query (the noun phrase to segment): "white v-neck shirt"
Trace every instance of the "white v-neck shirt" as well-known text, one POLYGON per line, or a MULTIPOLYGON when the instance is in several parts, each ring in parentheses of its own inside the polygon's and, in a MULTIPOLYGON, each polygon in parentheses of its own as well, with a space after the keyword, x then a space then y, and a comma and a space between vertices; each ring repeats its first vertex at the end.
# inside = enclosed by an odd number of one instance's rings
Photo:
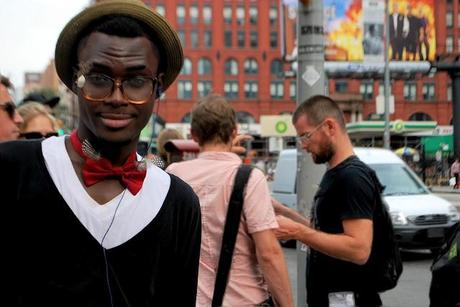
POLYGON ((73 167, 72 163, 65 147, 65 136, 48 138, 42 142, 42 151, 48 171, 57 189, 70 208, 78 219, 95 239, 105 248, 109 249, 120 245, 128 241, 148 225, 155 217, 161 208, 169 190, 171 182, 170 176, 147 160, 147 172, 141 189, 136 195, 132 195, 127 189, 103 205, 98 204, 87 192, 80 181, 73 167), (102 243, 102 240, 109 227, 110 229, 102 243))

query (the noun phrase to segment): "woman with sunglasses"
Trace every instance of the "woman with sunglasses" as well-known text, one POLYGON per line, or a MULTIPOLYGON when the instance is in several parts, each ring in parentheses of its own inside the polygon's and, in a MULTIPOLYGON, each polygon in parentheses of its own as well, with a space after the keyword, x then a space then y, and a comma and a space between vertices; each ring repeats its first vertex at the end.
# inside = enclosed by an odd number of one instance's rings
POLYGON ((18 108, 18 111, 24 120, 20 127, 20 137, 24 139, 36 139, 47 138, 53 136, 57 136, 58 134, 56 131, 56 120, 47 110, 42 104, 35 102, 28 102, 18 108))
POLYGON ((9 80, 1 75, 0 76, 0 142, 5 141, 14 140, 19 137, 19 125, 24 121, 17 111, 16 113, 16 108, 8 91, 12 86, 9 80))

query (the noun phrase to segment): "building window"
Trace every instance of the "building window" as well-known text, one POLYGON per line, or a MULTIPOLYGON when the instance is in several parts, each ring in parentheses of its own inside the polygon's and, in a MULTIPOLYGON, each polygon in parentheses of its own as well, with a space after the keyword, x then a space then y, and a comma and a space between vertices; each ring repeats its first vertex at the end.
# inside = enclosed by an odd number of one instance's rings
POLYGON ((446 13, 446 26, 448 27, 452 27, 453 25, 453 13, 449 11, 447 12, 446 13))
POLYGON ((183 75, 188 75, 192 73, 192 63, 190 59, 185 57, 184 62, 182 69, 180 73, 183 75))
POLYGON ((249 10, 249 21, 251 25, 257 25, 258 19, 258 11, 257 7, 250 7, 249 10))
POLYGON ((362 82, 360 86, 360 93, 362 96, 363 100, 372 100, 373 98, 373 83, 371 82, 362 82))
POLYGON ((227 24, 231 24, 232 22, 232 8, 228 6, 225 6, 223 10, 223 14, 224 22, 227 24))
POLYGON ((247 59, 244 63, 244 70, 245 74, 257 74, 258 72, 258 64, 256 60, 254 59, 247 59))
POLYGON ((238 73, 238 65, 237 61, 233 59, 230 59, 225 62, 225 74, 228 75, 237 75, 238 73))
POLYGON ((253 99, 258 97, 258 82, 256 81, 246 81, 244 85, 245 98, 253 99))
POLYGON ((161 15, 164 16, 165 16, 165 9, 164 5, 162 5, 158 4, 156 7, 156 12, 161 15))
POLYGON ((191 43, 190 47, 193 48, 197 48, 198 46, 198 32, 194 30, 190 32, 190 37, 191 43))
POLYGON ((202 12, 204 24, 207 25, 211 24, 212 20, 212 8, 209 6, 203 6, 203 10, 202 12))
POLYGON ((409 118, 409 121, 432 121, 432 120, 431 116, 427 114, 422 112, 412 114, 409 118))
POLYGON ((186 15, 185 7, 182 5, 178 5, 176 8, 176 15, 177 23, 179 24, 183 24, 185 21, 185 13, 186 15))
POLYGON ((185 47, 186 46, 186 42, 185 33, 183 30, 179 30, 178 32, 178 36, 181 43, 182 47, 185 47))
POLYGON ((212 90, 212 82, 210 81, 198 81, 197 86, 198 94, 201 98, 210 94, 212 90))
POLYGON ((270 70, 271 74, 277 76, 281 76, 283 73, 283 66, 281 61, 277 59, 276 59, 271 62, 270 70))
POLYGON ((212 73, 212 66, 211 61, 205 58, 201 58, 198 62, 198 74, 201 75, 208 75, 212 73))
POLYGON ((405 100, 414 101, 416 100, 416 84, 413 82, 405 82, 404 87, 404 98, 405 100))
POLYGON ((245 16, 245 11, 244 7, 237 7, 236 12, 236 20, 238 25, 242 25, 244 24, 245 16))
POLYGON ((249 113, 244 111, 241 111, 236 113, 236 117, 237 123, 244 124, 252 124, 256 122, 253 116, 249 113))
POLYGON ((245 32, 243 31, 238 31, 237 34, 237 46, 241 48, 243 48, 245 45, 245 32))
POLYGON ((250 34, 250 47, 255 48, 259 47, 258 46, 258 33, 255 31, 251 31, 250 34))
POLYGON ((446 90, 447 90, 447 101, 452 101, 452 85, 453 84, 449 83, 446 90))
POLYGON ((195 5, 193 5, 189 7, 190 22, 193 24, 197 24, 198 23, 199 13, 198 7, 195 5))
POLYGON ((212 31, 204 31, 203 35, 204 33, 203 40, 204 38, 203 46, 206 47, 212 47, 212 31))
POLYGON ((289 95, 290 93, 290 98, 295 99, 297 98, 297 82, 294 80, 290 82, 290 88, 289 95))
POLYGON ((224 43, 225 47, 231 47, 232 45, 232 31, 225 31, 224 34, 224 43))
POLYGON ((191 113, 189 112, 185 114, 182 118, 181 123, 191 123, 191 113))
POLYGON ((425 83, 423 86, 423 99, 426 101, 433 101, 435 97, 435 85, 432 83, 425 83))
POLYGON ((271 48, 275 48, 278 47, 278 33, 276 32, 271 32, 270 35, 270 46, 271 48))
POLYGON ((453 52, 453 37, 451 36, 447 36, 446 39, 446 52, 453 52))
POLYGON ((229 99, 233 99, 238 98, 238 92, 239 88, 238 85, 238 81, 225 81, 224 86, 224 91, 225 97, 229 99))
POLYGON ((192 97, 192 82, 188 80, 179 80, 178 83, 178 99, 191 99, 192 97))
POLYGON ((271 7, 269 11, 269 20, 271 25, 275 25, 277 23, 278 15, 278 9, 275 7, 271 7))
POLYGON ((348 90, 348 85, 347 81, 343 80, 339 80, 335 82, 335 92, 340 93, 346 93, 348 90))
POLYGON ((279 99, 283 98, 284 94, 284 82, 282 81, 272 81, 270 84, 270 94, 271 98, 278 99, 279 99))

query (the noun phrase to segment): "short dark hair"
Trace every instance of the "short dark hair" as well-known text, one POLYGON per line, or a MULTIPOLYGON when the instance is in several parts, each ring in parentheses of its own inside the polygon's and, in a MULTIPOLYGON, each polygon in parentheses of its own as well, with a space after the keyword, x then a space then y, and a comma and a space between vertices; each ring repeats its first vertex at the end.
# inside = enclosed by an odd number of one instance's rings
MULTIPOLYGON (((83 31, 77 41, 78 42, 75 54, 73 56, 73 67, 75 71, 78 71, 78 55, 81 49, 85 44, 90 34, 96 32, 123 37, 132 38, 144 36, 152 42, 153 49, 161 59, 161 55, 165 53, 161 50, 161 45, 156 42, 155 38, 152 37, 147 30, 147 27, 137 20, 127 16, 113 14, 115 15, 111 15, 105 16, 94 21, 83 31)), ((162 72, 164 68, 160 59, 159 63, 158 72, 162 72)))
POLYGON ((232 132, 236 129, 236 113, 224 97, 217 95, 209 95, 200 100, 192 109, 191 118, 191 127, 192 133, 197 137, 199 145, 215 142, 221 142, 225 144, 229 142, 231 137, 232 132))
POLYGON ((344 116, 342 111, 336 102, 329 97, 322 95, 316 95, 309 98, 300 104, 296 109, 293 115, 292 122, 295 124, 299 118, 303 115, 307 116, 309 122, 313 125, 318 125, 324 121, 327 117, 331 117, 335 119, 343 130, 346 130, 344 116))

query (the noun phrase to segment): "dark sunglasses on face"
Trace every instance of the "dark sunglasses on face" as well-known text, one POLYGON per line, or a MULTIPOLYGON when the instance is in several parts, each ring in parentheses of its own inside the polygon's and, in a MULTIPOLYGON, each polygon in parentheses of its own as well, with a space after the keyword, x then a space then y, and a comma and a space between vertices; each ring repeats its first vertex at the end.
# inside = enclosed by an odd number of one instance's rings
POLYGON ((21 132, 20 137, 27 139, 36 139, 47 138, 55 136, 59 136, 57 132, 51 132, 44 134, 43 134, 40 132, 25 132, 27 133, 22 133, 21 132))
POLYGON ((11 119, 13 119, 16 111, 16 107, 14 103, 10 102, 5 102, 7 103, 0 104, 0 108, 4 110, 8 115, 11 119))

